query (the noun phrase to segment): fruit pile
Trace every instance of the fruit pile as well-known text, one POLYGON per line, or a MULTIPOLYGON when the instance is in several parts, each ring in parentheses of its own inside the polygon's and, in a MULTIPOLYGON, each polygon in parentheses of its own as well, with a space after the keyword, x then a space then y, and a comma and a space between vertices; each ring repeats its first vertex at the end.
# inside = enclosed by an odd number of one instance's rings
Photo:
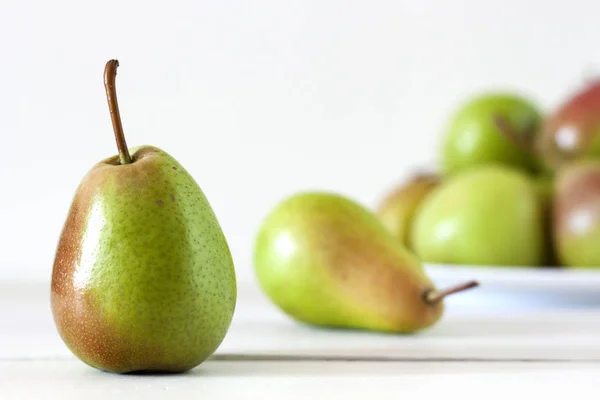
POLYGON ((521 95, 506 93, 485 93, 471 99, 454 113, 449 122, 442 146, 440 172, 412 176, 383 199, 377 211, 380 218, 397 239, 427 263, 474 265, 524 266, 600 267, 600 83, 593 83, 574 94, 557 110, 545 116, 529 101, 521 95))
POLYGON ((436 323, 442 315, 444 296, 476 286, 474 281, 444 290, 437 289, 426 275, 422 262, 469 265, 600 267, 600 83, 578 93, 557 111, 545 117, 530 101, 516 93, 486 93, 470 99, 452 117, 444 137, 440 172, 414 176, 387 196, 375 212, 345 197, 333 193, 315 192, 295 194, 284 200, 267 215, 261 226, 255 244, 254 265, 259 284, 271 301, 292 318, 308 324, 407 333, 424 329, 436 323))

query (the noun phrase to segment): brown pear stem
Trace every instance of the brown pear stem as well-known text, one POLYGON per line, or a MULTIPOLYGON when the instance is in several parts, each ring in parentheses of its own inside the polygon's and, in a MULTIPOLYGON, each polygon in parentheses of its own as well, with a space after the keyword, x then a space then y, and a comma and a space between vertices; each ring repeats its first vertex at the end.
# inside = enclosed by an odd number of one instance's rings
POLYGON ((447 296, 456 293, 464 291, 479 286, 479 283, 476 281, 471 281, 461 284, 439 291, 433 289, 427 290, 424 294, 424 301, 428 304, 432 305, 437 303, 447 296))
POLYGON ((529 135, 520 134, 513 128, 508 120, 504 116, 500 115, 494 115, 493 119, 496 126, 502 134, 517 146, 523 150, 531 154, 534 154, 533 143, 533 135, 529 135))
POLYGON ((112 60, 108 61, 105 67, 104 76, 104 82, 114 133, 119 154, 120 164, 127 164, 131 163, 131 159, 124 134, 118 105, 115 83, 117 71, 119 64, 118 60, 112 60))

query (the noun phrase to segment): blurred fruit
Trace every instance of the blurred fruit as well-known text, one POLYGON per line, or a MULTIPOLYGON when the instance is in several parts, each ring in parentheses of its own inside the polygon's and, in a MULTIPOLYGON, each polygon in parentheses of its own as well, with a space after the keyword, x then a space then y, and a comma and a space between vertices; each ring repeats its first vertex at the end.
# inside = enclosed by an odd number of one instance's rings
POLYGON ((564 165, 575 160, 590 158, 600 158, 600 82, 594 82, 579 90, 545 120, 539 135, 536 139, 536 150, 539 154, 547 170, 555 171, 564 165))
POLYGON ((427 328, 437 322, 443 313, 443 297, 450 293, 472 287, 474 283, 438 292, 425 273, 419 260, 393 237, 374 214, 355 202, 337 195, 324 193, 302 193, 286 199, 267 216, 256 238, 254 261, 258 281, 269 298, 288 315, 307 324, 407 333, 427 328))
POLYGON ((419 174, 414 176, 407 182, 398 187, 386 196, 378 208, 377 213, 384 224, 394 236, 398 238, 399 242, 411 248, 410 241, 410 231, 415 210, 421 202, 440 182, 439 176, 434 174, 419 174))
POLYGON ((545 239, 544 242, 546 247, 544 252, 545 256, 543 263, 544 266, 557 266, 559 265, 554 246, 552 225, 553 213, 554 183, 555 181, 554 176, 542 174, 534 178, 535 183, 541 204, 543 219, 543 230, 545 239))
POLYGON ((555 246, 558 254, 559 260, 562 265, 574 267, 600 267, 600 161, 583 161, 565 168, 558 174, 554 203, 553 217, 555 246))
POLYGON ((536 159, 532 150, 534 138, 541 123, 541 115, 535 106, 525 98, 515 94, 501 93, 488 93, 473 98, 460 107, 452 117, 443 140, 441 159, 443 171, 447 174, 455 174, 473 167, 489 164, 499 164, 516 167, 529 171, 534 171, 538 167, 536 159))
POLYGON ((554 187, 554 178, 555 177, 543 174, 534 178, 534 183, 535 185, 543 205, 547 205, 552 202, 554 187))
POLYGON ((497 166, 483 166, 451 178, 431 193, 417 210, 413 224, 412 241, 415 251, 425 262, 476 265, 541 265, 544 259, 544 249, 543 212, 538 189, 532 179, 524 173, 512 168, 497 166))

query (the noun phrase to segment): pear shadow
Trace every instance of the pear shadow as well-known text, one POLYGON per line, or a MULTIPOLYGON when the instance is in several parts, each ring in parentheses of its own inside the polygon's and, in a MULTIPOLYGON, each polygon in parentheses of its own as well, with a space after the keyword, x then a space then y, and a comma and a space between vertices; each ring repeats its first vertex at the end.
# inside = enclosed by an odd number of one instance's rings
MULTIPOLYGON (((119 375, 128 376, 149 377, 172 376, 184 375, 189 374, 191 370, 185 371, 180 371, 174 372, 176 371, 144 370, 138 371, 132 371, 124 373, 118 374, 119 375)), ((112 374, 114 373, 106 372, 112 374)))
POLYGON ((187 370, 179 371, 156 369, 137 370, 124 372, 120 372, 110 371, 95 367, 90 366, 94 372, 101 374, 109 376, 138 377, 157 377, 182 376, 188 374, 193 368, 187 370))

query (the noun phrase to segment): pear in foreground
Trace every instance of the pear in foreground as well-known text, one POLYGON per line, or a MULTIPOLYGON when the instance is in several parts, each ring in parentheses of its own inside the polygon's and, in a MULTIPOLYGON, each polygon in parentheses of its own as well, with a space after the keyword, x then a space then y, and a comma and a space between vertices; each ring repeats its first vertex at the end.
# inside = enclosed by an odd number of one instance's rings
POLYGON ((434 174, 419 174, 412 177, 408 181, 391 191, 383 200, 377 209, 377 213, 382 222, 390 231, 393 235, 397 237, 399 242, 411 249, 410 234, 414 215, 417 208, 425 197, 436 187, 440 184, 440 177, 434 174))
POLYGON ((561 170, 557 178, 553 215, 553 229, 555 245, 561 265, 569 267, 588 268, 600 268, 600 161, 583 161, 571 165, 561 170))
POLYGON ((528 176, 515 169, 498 166, 483 166, 451 178, 429 195, 416 212, 412 235, 412 241, 415 251, 425 262, 434 263, 473 265, 532 266, 541 266, 546 258, 545 250, 543 201, 536 183, 528 176))
MULTIPOLYGON (((296 320, 312 325, 404 333, 410 333, 430 327, 440 319, 444 310, 443 297, 450 292, 438 292, 415 256, 398 243, 373 213, 356 203, 339 195, 315 192, 298 194, 285 200, 267 216, 257 236, 254 258, 255 269, 259 283, 269 298, 284 312, 296 320)), ((471 287, 476 283, 470 283, 464 287, 453 288, 452 292, 471 287)))
MULTIPOLYGON (((52 274, 51 301, 53 316, 60 335, 71 351, 83 361, 93 367, 110 372, 157 371, 182 372, 199 365, 217 349, 229 328, 236 301, 236 283, 234 267, 227 242, 209 202, 196 182, 176 160, 162 150, 149 146, 140 147, 129 154, 118 119, 116 134, 120 155, 109 158, 95 165, 82 180, 75 195, 59 241, 52 274)), ((115 74, 116 61, 107 63, 107 74, 115 74)), ((113 118, 119 115, 109 97, 113 118)))

